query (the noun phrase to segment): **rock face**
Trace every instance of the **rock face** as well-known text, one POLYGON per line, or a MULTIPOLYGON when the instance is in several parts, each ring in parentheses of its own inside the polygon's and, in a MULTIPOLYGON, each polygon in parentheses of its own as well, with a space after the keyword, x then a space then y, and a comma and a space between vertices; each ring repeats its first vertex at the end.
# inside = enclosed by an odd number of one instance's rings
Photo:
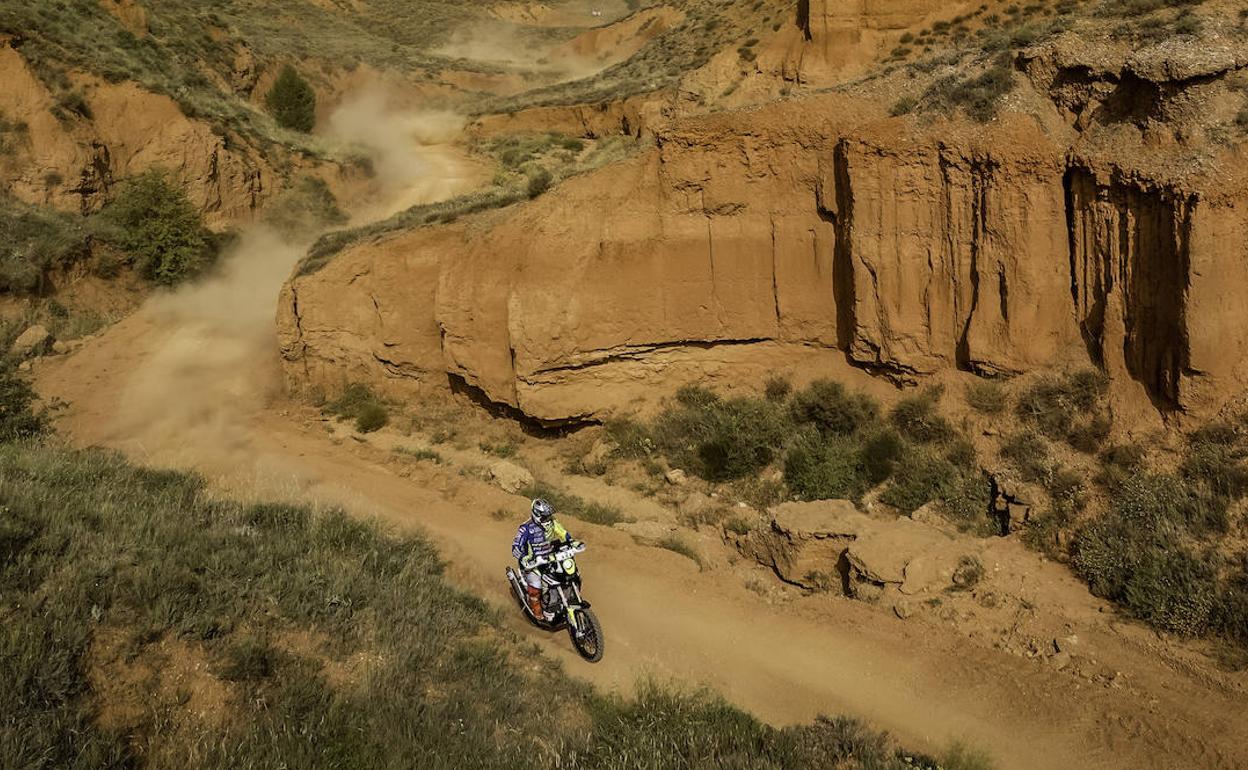
MULTIPOLYGON (((544 422, 604 416, 654 392, 692 381, 739 380, 814 363, 845 361, 896 381, 910 382, 952 368, 988 375, 1095 365, 1110 373, 1119 412, 1211 413, 1238 391, 1248 371, 1248 329, 1238 297, 1248 286, 1248 229, 1242 212, 1248 189, 1243 177, 1175 171, 1155 159, 1133 165, 1096 144, 1059 141, 1028 116, 1006 115, 986 127, 937 122, 925 128, 880 114, 845 96, 830 95, 653 126, 655 150, 567 183, 534 201, 446 227, 420 229, 352 247, 316 272, 291 278, 279 309, 280 342, 293 384, 335 389, 357 379, 399 396, 423 383, 456 382, 544 422)), ((1042 94, 1061 89, 1052 117, 1078 123, 1089 109, 1112 130, 1133 117, 1105 111, 1112 92, 1140 72, 1182 71, 1138 56, 1080 72, 1093 80, 1068 94, 1069 67, 1053 52, 1019 60, 1042 94)), ((1184 82, 1153 84, 1167 95, 1157 110, 1180 110, 1184 82)))
POLYGON ((886 587, 907 595, 935 592, 950 585, 959 562, 968 546, 929 525, 906 518, 884 519, 868 517, 846 500, 785 503, 769 510, 770 528, 736 537, 736 546, 743 554, 773 569, 783 581, 812 590, 830 590, 869 600, 876 599, 886 587))
MULTIPOLYGON (((279 176, 257 152, 217 135, 207 123, 187 118, 173 98, 143 90, 132 82, 110 83, 85 75, 74 75, 74 84, 83 94, 92 118, 59 119, 54 115, 55 99, 27 65, 20 52, 0 36, 0 115, 20 115, 26 125, 22 142, 0 162, 0 185, 24 201, 87 213, 98 209, 108 200, 116 183, 157 165, 172 172, 212 227, 247 220, 270 192, 279 176)), ((105 1, 107 8, 138 20, 143 10, 133 3, 105 1)))
POLYGON ((876 57, 887 31, 907 28, 920 22, 931 13, 948 8, 949 3, 938 0, 796 0, 791 18, 774 38, 760 60, 761 67, 776 71, 787 80, 810 84, 828 83, 856 74, 876 57))

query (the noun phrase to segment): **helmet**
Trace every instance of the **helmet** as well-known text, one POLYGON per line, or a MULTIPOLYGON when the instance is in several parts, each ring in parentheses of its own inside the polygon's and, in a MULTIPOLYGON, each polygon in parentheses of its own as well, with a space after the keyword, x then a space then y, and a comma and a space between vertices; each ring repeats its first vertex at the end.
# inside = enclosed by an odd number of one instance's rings
POLYGON ((539 524, 544 525, 550 522, 553 518, 555 513, 554 508, 549 502, 542 498, 538 498, 533 501, 531 508, 531 514, 534 521, 539 524))

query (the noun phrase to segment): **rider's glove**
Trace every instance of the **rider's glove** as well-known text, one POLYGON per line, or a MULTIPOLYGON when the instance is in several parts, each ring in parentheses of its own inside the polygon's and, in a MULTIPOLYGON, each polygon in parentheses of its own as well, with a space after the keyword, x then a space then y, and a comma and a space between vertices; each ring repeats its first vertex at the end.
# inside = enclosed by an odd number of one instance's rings
POLYGON ((533 569, 535 560, 532 556, 521 557, 520 564, 525 570, 529 570, 533 569))

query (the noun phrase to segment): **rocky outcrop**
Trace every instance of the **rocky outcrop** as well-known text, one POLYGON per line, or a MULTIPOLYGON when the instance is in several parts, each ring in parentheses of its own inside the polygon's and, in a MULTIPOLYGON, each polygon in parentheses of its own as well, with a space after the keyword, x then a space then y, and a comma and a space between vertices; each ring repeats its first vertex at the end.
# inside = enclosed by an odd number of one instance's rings
POLYGON ((792 4, 792 15, 776 35, 771 35, 759 59, 760 69, 773 72, 790 81, 815 85, 828 84, 859 73, 876 61, 889 32, 910 28, 935 12, 955 13, 958 4, 931 0, 798 0, 792 4))
POLYGON ((623 135, 638 137, 651 136, 657 126, 665 122, 665 113, 670 111, 674 98, 673 93, 661 91, 596 104, 538 107, 479 117, 466 127, 466 133, 476 139, 508 134, 550 132, 590 138, 623 135))
POLYGON ((769 510, 770 526, 730 537, 740 553, 774 570, 780 580, 809 590, 834 591, 873 601, 885 589, 908 595, 935 593, 952 584, 960 560, 977 546, 954 538, 925 523, 906 518, 875 519, 862 513, 848 500, 787 502, 769 510))
MULTIPOLYGON (((59 118, 54 114, 55 98, 29 68, 19 50, 0 43, 0 115, 21 116, 26 128, 23 142, 0 168, 0 186, 24 201, 84 212, 96 211, 108 199, 115 183, 157 165, 174 173, 211 225, 217 226, 247 220, 271 190, 279 176, 257 152, 221 136, 206 123, 187 118, 172 98, 147 91, 130 82, 111 83, 76 74, 76 86, 82 92, 90 117, 59 118)), ((119 8, 138 8, 123 2, 119 8)))

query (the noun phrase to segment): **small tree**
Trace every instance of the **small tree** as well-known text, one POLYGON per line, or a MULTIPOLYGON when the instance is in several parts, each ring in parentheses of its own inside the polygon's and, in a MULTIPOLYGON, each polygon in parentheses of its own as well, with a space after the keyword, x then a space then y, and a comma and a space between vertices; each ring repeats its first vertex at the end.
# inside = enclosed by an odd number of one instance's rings
POLYGON ((286 128, 303 132, 310 132, 315 126, 316 95, 313 89, 291 65, 285 65, 274 84, 266 96, 266 105, 278 124, 286 128))
POLYGON ((164 171, 153 169, 129 181, 104 212, 105 217, 115 230, 110 235, 131 257, 143 278, 170 286, 198 273, 210 262, 211 250, 210 239, 198 212, 180 188, 172 183, 164 171))

